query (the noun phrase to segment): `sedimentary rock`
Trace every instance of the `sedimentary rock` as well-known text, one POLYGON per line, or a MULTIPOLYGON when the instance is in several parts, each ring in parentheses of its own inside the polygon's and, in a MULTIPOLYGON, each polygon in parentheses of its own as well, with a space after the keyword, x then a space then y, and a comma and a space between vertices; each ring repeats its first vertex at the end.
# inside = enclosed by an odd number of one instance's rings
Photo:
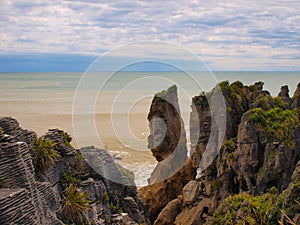
POLYGON ((182 208, 182 196, 169 202, 160 213, 154 223, 154 225, 170 225, 174 224, 174 222, 178 214, 181 212, 182 208))
POLYGON ((68 134, 61 130, 57 129, 49 129, 49 130, 44 136, 44 137, 53 141, 56 143, 56 147, 59 151, 59 152, 62 156, 73 155, 77 151, 71 146, 70 141, 71 143, 72 139, 68 134))
POLYGON ((30 144, 35 138, 36 140, 37 135, 35 132, 22 129, 19 125, 18 121, 17 120, 10 117, 1 117, 0 120, 0 127, 3 129, 4 133, 9 135, 12 136, 15 141, 22 141, 28 144, 30 144))
POLYGON ((36 224, 37 219, 36 217, 34 204, 30 195, 28 191, 24 188, 1 188, 0 197, 0 218, 1 224, 12 224, 12 222, 15 224, 22 224, 27 225, 36 224))
MULTIPOLYGON (((21 188, 25 189, 28 197, 27 201, 31 201, 33 209, 30 211, 34 213, 27 218, 34 218, 34 224, 63 224, 56 217, 52 209, 47 207, 48 202, 46 201, 45 196, 40 193, 44 190, 42 186, 35 178, 35 174, 33 165, 31 157, 28 146, 25 142, 13 142, 14 137, 11 137, 11 141, 7 142, 8 136, 2 133, 0 136, 0 179, 3 187, 8 188, 21 188)), ((11 213, 21 213, 25 209, 21 207, 16 209, 11 213)), ((9 223, 14 223, 14 218, 9 215, 3 215, 4 217, 7 216, 12 219, 9 223)), ((47 198, 55 201, 56 197, 52 195, 47 198)), ((48 192, 49 196, 52 192, 48 192)), ((58 205, 56 202, 54 205, 58 205)))
POLYGON ((157 161, 159 162, 151 175, 149 182, 151 184, 163 181, 175 174, 178 170, 182 168, 186 162, 187 157, 186 136, 183 120, 182 120, 178 103, 177 90, 177 86, 172 86, 167 90, 156 94, 152 102, 148 117, 150 130, 150 134, 148 138, 148 145, 157 161))
MULTIPOLYGON (((277 199, 274 189, 287 194, 288 198, 282 206, 283 209, 289 209, 289 215, 298 223, 300 216, 295 210, 298 206, 294 202, 300 196, 297 190, 298 182, 296 178, 300 172, 295 170, 296 164, 300 158, 300 136, 299 123, 294 117, 283 120, 285 113, 293 115, 299 111, 300 85, 296 90, 292 101, 289 97, 287 85, 282 87, 278 97, 273 98, 268 91, 263 90, 263 83, 259 82, 249 86, 245 86, 239 82, 231 83, 222 81, 220 85, 224 96, 227 109, 227 127, 223 144, 218 155, 207 168, 201 171, 202 176, 195 180, 193 178, 209 142, 210 137, 219 137, 213 132, 216 122, 211 115, 209 102, 206 95, 202 94, 193 98, 192 110, 190 118, 191 154, 191 158, 181 170, 164 182, 143 187, 139 192, 140 197, 145 203, 150 205, 151 220, 157 224, 209 224, 214 220, 213 216, 217 208, 228 196, 246 192, 254 195, 260 195, 271 192, 273 202, 277 199), (257 122, 253 122, 253 112, 263 112, 267 115, 271 115, 275 118, 262 126, 258 126, 257 122), (290 135, 272 133, 273 126, 286 123, 290 130, 290 135), (296 111, 285 111, 293 108, 296 111), (178 198, 183 195, 183 201, 178 198), (291 124, 294 120, 298 124, 291 124), (291 177, 294 170, 293 178, 291 177)), ((237 221, 244 221, 243 215, 248 215, 252 212, 243 213, 241 208, 237 210, 237 221)), ((278 211, 269 221, 277 221, 280 211, 277 207, 278 211)), ((244 202, 241 207, 248 207, 249 203, 244 202)), ((223 214, 228 210, 225 206, 223 214)))
POLYGON ((285 86, 281 86, 281 89, 278 95, 279 98, 283 101, 290 105, 292 102, 292 100, 289 95, 289 89, 287 85, 283 85, 285 86))
MULTIPOLYGON (((16 120, 9 118, 0 118, 0 224, 10 224, 47 225, 78 224, 80 222, 79 217, 83 219, 85 223, 101 225, 108 224, 147 224, 148 222, 144 215, 142 204, 137 197, 137 190, 133 181, 131 172, 116 164, 113 157, 108 154, 105 150, 92 147, 84 148, 80 150, 87 155, 98 156, 93 158, 92 165, 88 164, 81 153, 70 145, 71 138, 63 131, 56 129, 49 130, 43 138, 53 140, 55 148, 60 157, 54 160, 53 164, 48 168, 40 169, 33 164, 32 154, 35 150, 30 142, 38 137, 34 132, 29 132, 20 128, 16 120), (81 211, 74 214, 75 216, 70 218, 70 214, 65 215, 62 210, 63 206, 68 199, 67 190, 71 186, 75 187, 75 193, 85 193, 87 197, 88 207, 81 211), (118 181, 124 180, 122 184, 111 180, 106 175, 111 172, 117 177, 118 181), (105 174, 95 171, 99 166, 105 174)), ((72 203, 72 198, 68 200, 72 203)), ((70 210, 77 210, 74 208, 70 210)))
POLYGON ((299 82, 295 91, 292 99, 293 101, 291 107, 292 105, 292 108, 296 109, 298 108, 299 110, 300 106, 300 84, 299 82))
MULTIPOLYGON (((290 183, 287 189, 283 192, 284 200, 282 206, 282 208, 284 208, 286 213, 289 218, 293 220, 295 224, 300 224, 300 174, 300 161, 299 161, 293 173, 291 182, 290 183)), ((283 216, 282 215, 281 221, 286 221, 286 223, 288 219, 283 216)))
POLYGON ((194 180, 191 181, 183 187, 183 204, 186 205, 193 203, 197 198, 199 194, 199 191, 200 187, 198 182, 194 180))

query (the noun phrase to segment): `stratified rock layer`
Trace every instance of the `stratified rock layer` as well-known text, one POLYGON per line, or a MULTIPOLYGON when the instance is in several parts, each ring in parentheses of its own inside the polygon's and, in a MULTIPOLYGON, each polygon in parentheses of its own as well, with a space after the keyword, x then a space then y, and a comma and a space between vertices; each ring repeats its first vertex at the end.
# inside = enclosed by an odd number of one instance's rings
MULTIPOLYGON (((299 207, 296 203, 300 198, 298 179, 299 172, 298 168, 300 157, 300 139, 299 120, 290 117, 283 120, 285 114, 292 114, 299 118, 300 97, 300 82, 292 98, 289 97, 289 91, 287 86, 282 86, 278 97, 273 98, 268 91, 263 90, 263 82, 258 82, 253 85, 245 86, 240 82, 221 82, 220 87, 224 96, 227 112, 227 125, 223 144, 218 155, 204 171, 198 171, 197 180, 194 179, 197 167, 203 168, 200 163, 204 155, 211 137, 219 138, 214 132, 215 120, 212 116, 209 102, 206 96, 210 97, 211 93, 206 95, 202 94, 193 98, 192 110, 190 120, 191 160, 190 158, 184 167, 166 181, 144 187, 138 192, 143 202, 150 206, 151 220, 157 224, 183 224, 187 225, 202 224, 219 224, 214 216, 217 208, 222 205, 228 196, 246 192, 252 194, 248 196, 262 195, 270 192, 273 197, 278 190, 278 200, 284 195, 285 200, 282 205, 275 204, 277 214, 273 214, 269 221, 277 221, 280 217, 280 208, 288 212, 288 216, 294 220, 295 224, 299 224, 299 207), (263 126, 256 124, 265 122, 268 118, 254 122, 254 113, 264 111, 266 116, 273 116, 273 119, 263 126), (280 127, 284 123, 289 127, 290 135, 280 133, 276 131, 276 127, 280 127)), ((242 213, 242 209, 237 209, 237 218, 232 218, 234 223, 244 220, 240 215, 247 215, 252 212, 242 213)), ((225 207, 222 215, 224 216, 229 209, 225 207)), ((240 207, 250 206, 245 201, 240 207)), ((255 118, 260 118, 259 113, 255 118)), ((160 154, 158 149, 155 154, 160 154)), ((282 220, 288 221, 283 216, 282 220)))
POLYGON ((42 138, 51 140, 55 145, 55 151, 57 151, 60 157, 54 161, 53 165, 43 170, 38 169, 34 166, 31 154, 35 151, 31 142, 38 137, 34 132, 23 130, 15 119, 5 117, 0 119, 0 223, 2 224, 55 225, 84 223, 101 225, 108 224, 147 224, 142 208, 142 204, 137 197, 137 189, 132 178, 132 173, 114 162, 114 158, 108 154, 105 150, 92 147, 86 147, 81 149, 82 154, 70 145, 71 137, 66 133, 61 130, 55 129, 49 130, 42 138), (70 218, 62 212, 62 208, 65 201, 66 189, 73 185, 76 187, 76 192, 87 194, 89 205, 86 209, 76 214, 77 217, 70 218), (110 180, 111 174, 112 172, 118 181, 124 180, 122 183, 110 180), (91 156, 93 157, 92 161, 88 159, 89 164, 84 160, 84 156, 91 156), (102 171, 96 171, 100 165, 102 171))
POLYGON ((173 175, 185 165, 187 157, 186 136, 183 120, 182 120, 178 103, 177 90, 176 86, 169 87, 169 89, 156 94, 152 102, 148 117, 150 130, 150 134, 148 138, 148 146, 151 150, 158 163, 151 175, 149 182, 151 184, 157 183, 165 180, 173 175))

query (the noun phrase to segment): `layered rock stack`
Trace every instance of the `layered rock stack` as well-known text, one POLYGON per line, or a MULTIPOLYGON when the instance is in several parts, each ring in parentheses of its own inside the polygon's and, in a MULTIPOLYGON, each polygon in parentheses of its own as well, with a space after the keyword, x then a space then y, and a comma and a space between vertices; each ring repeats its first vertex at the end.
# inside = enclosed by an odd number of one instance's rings
POLYGON ((137 197, 137 189, 135 186, 131 172, 120 166, 115 163, 113 157, 108 154, 105 150, 92 147, 88 147, 81 149, 82 152, 94 156, 93 161, 85 161, 83 156, 80 151, 73 148, 70 144, 71 139, 69 135, 62 131, 57 129, 49 130, 43 137, 44 140, 49 140, 55 144, 54 150, 58 152, 59 156, 49 168, 42 169, 33 164, 32 154, 35 150, 32 141, 36 139, 37 135, 33 132, 24 130, 20 127, 16 120, 11 118, 0 118, 0 224, 23 224, 34 225, 47 224, 51 225, 74 224, 82 224, 80 223, 104 225, 105 224, 135 224, 148 223, 142 208, 143 206, 137 197), (67 201, 73 202, 72 195, 68 194, 70 190, 74 191, 73 195, 78 194, 76 198, 81 198, 85 196, 82 203, 85 208, 80 210, 75 206, 70 208, 67 214, 63 210, 67 201), (110 180, 110 175, 97 172, 97 167, 101 166, 102 170, 113 174, 120 180, 127 181, 120 183, 110 180))
POLYGON ((297 87, 294 94, 293 99, 292 105, 291 105, 293 109, 295 109, 300 108, 300 82, 297 86, 297 87))
POLYGON ((177 89, 176 85, 169 88, 169 89, 156 94, 152 102, 148 117, 150 130, 150 134, 148 138, 148 146, 151 150, 158 163, 149 180, 150 184, 158 183, 173 175, 185 165, 187 157, 186 134, 178 103, 177 89))
POLYGON ((1 224, 11 224, 12 222, 15 224, 36 224, 37 216, 36 218, 35 208, 33 204, 32 199, 29 195, 29 193, 26 189, 22 188, 1 188, 0 199, 0 212, 1 224), (22 211, 20 209, 21 207, 22 211))
MULTIPOLYGON (((282 87, 277 97, 273 98, 268 91, 263 90, 263 82, 258 82, 247 87, 240 82, 221 82, 220 87, 224 95, 227 112, 227 124, 223 144, 217 157, 195 180, 195 172, 202 158, 212 134, 214 123, 208 98, 210 94, 201 94, 193 98, 192 110, 190 120, 190 128, 192 156, 187 161, 186 165, 173 176, 163 182, 140 189, 139 194, 143 201, 150 206, 151 221, 155 224, 192 224, 223 224, 225 216, 231 215, 231 220, 235 223, 241 222, 247 217, 259 223, 259 219, 254 215, 252 211, 242 212, 242 207, 260 207, 246 202, 241 202, 233 213, 226 205, 233 201, 229 196, 236 195, 240 198, 249 199, 250 202, 257 196, 262 196, 254 201, 263 201, 256 204, 264 204, 263 199, 269 198, 274 207, 270 213, 267 224, 280 220, 285 223, 288 217, 294 220, 295 224, 299 223, 299 211, 300 191, 300 185, 298 181, 300 153, 299 107, 300 83, 291 99, 287 85, 282 87), (281 209, 287 213, 287 217, 281 213, 281 209), (282 198, 287 198, 282 202, 282 198)), ((261 216, 268 212, 262 212, 261 216)), ((160 155, 158 150, 155 154, 160 155)))
POLYGON ((10 117, 2 117, 0 121, 0 126, 5 132, 5 134, 12 136, 15 141, 21 141, 27 143, 25 144, 30 144, 33 140, 37 138, 37 134, 35 132, 23 129, 19 126, 19 124, 17 120, 10 117))
MULTIPOLYGON (((29 220, 24 219, 24 224, 62 224, 62 222, 57 219, 54 211, 49 208, 46 199, 39 188, 41 185, 35 178, 35 173, 34 168, 28 146, 25 142, 16 141, 14 136, 10 136, 4 133, 5 129, 9 129, 10 132, 19 134, 20 129, 16 128, 19 131, 15 132, 11 129, 11 126, 1 127, 4 131, 0 135, 0 161, 1 159, 0 168, 0 179, 2 188, 5 188, 6 197, 9 199, 4 198, 2 202, 4 203, 11 198, 11 205, 14 205, 14 210, 7 210, 8 214, 7 214, 3 214, 1 221, 5 221, 9 224, 14 222, 14 217, 9 214, 9 212, 15 214, 24 214, 21 212, 25 209, 22 207, 25 202, 31 202, 27 207, 32 207, 25 210, 29 213, 23 217, 29 220), (22 200, 16 197, 16 193, 24 197, 24 202, 22 200), (10 193, 8 188, 13 188, 10 193)), ((6 124, 16 124, 14 119, 11 123, 7 123, 8 118, 4 118, 6 124)), ((48 198, 55 200, 55 195, 52 195, 48 198)), ((17 139, 20 140, 20 136, 16 135, 17 139)), ((53 205, 58 205, 57 202, 53 205)))
MULTIPOLYGON (((181 193, 184 186, 188 181, 195 177, 197 168, 192 166, 192 160, 187 161, 186 135, 183 122, 181 118, 178 102, 177 91, 177 87, 172 85, 169 89, 155 95, 154 99, 153 99, 148 117, 150 129, 150 135, 148 139, 149 146, 154 156, 159 162, 157 166, 154 170, 149 180, 151 185, 141 188, 139 191, 139 195, 145 204, 149 206, 150 216, 151 221, 154 222, 158 215, 169 202, 176 198, 181 193)), ((176 201, 176 205, 179 204, 180 201, 176 201)), ((169 221, 174 221, 172 217, 169 221)))

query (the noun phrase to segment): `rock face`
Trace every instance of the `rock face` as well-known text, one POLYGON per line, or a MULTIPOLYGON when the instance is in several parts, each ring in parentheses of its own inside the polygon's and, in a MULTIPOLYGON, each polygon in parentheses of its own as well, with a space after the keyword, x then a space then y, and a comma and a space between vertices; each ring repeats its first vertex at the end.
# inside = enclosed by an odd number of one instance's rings
POLYGON ((35 208, 33 204, 32 199, 29 195, 29 194, 27 190, 23 188, 15 189, 7 188, 3 188, 1 189, 0 198, 0 207, 1 205, 0 212, 1 224, 10 224, 13 220, 14 224, 35 224, 36 222, 35 208), (20 210, 18 209, 22 209, 22 211, 20 210))
POLYGON ((182 205, 182 197, 180 197, 171 201, 167 204, 158 216, 154 223, 156 225, 163 225, 167 224, 169 225, 174 224, 174 222, 177 216, 181 211, 182 205))
POLYGON ((184 186, 183 191, 183 204, 185 205, 192 204, 197 198, 199 194, 199 189, 200 187, 198 182, 194 180, 193 180, 184 186))
MULTIPOLYGON (((245 199, 245 202, 236 203, 237 208, 234 212, 236 216, 232 216, 233 224, 245 221, 246 216, 253 219, 254 223, 260 223, 251 210, 243 211, 246 207, 257 207, 255 201, 263 205, 266 198, 274 205, 273 213, 265 224, 270 224, 280 219, 281 215, 280 209, 287 210, 288 216, 294 220, 297 225, 299 221, 299 206, 294 202, 300 200, 300 195, 297 190, 298 186, 300 151, 299 108, 300 82, 292 99, 289 95, 288 87, 283 85, 278 97, 273 98, 268 91, 263 90, 263 83, 259 82, 249 86, 245 86, 240 82, 221 82, 220 87, 223 93, 227 109, 227 125, 223 142, 219 154, 207 168, 199 173, 195 180, 196 171, 211 137, 217 137, 212 131, 215 124, 211 111, 208 99, 210 93, 197 96, 193 98, 192 111, 190 115, 191 158, 187 160, 185 166, 174 175, 163 182, 150 185, 139 190, 139 195, 144 203, 150 205, 150 219, 157 224, 224 224, 224 218, 230 214, 231 201, 245 199), (286 201, 280 202, 284 197, 286 201)), ((161 150, 164 154, 164 149, 158 149, 154 152, 157 157, 161 150)), ((281 221, 287 221, 283 215, 281 221)), ((161 106, 160 114, 164 113, 161 106)), ((262 212, 262 217, 266 212, 262 212)))
POLYGON ((292 108, 296 109, 299 108, 300 108, 300 83, 298 84, 293 97, 292 108))
POLYGON ((282 86, 280 91, 278 95, 279 98, 283 101, 290 105, 292 102, 292 100, 289 95, 289 89, 287 85, 283 85, 285 86, 282 86))
MULTIPOLYGON (((30 202, 29 206, 32 209, 28 209, 29 214, 24 217, 29 219, 23 223, 27 224, 63 224, 60 220, 56 218, 55 213, 52 209, 59 204, 54 200, 58 200, 54 194, 49 197, 54 201, 48 202, 42 194, 41 185, 35 178, 34 168, 28 146, 25 142, 15 141, 13 136, 10 136, 2 132, 0 135, 0 161, 1 159, 0 168, 0 177, 2 188, 21 188, 22 192, 17 192, 24 197, 24 201, 30 202), (54 204, 49 207, 48 203, 54 204)), ((19 205, 22 200, 15 197, 11 199, 11 205, 19 205)), ((6 222, 9 224, 14 222, 14 217, 10 215, 4 214, 2 221, 6 218, 11 218, 12 220, 6 222)), ((21 213, 24 208, 17 208, 12 213, 21 213)), ((14 191, 7 195, 9 199, 12 194, 14 197, 14 191)), ((5 189, 5 192, 8 193, 10 189, 5 189)), ((3 199, 3 202, 10 200, 8 199, 3 199)), ((4 121, 8 121, 6 117, 4 121)), ((4 130, 6 127, 1 128, 4 130)), ((12 130, 9 131, 13 133, 12 130)))
POLYGON ((21 141, 27 143, 25 144, 30 144, 33 140, 37 138, 37 134, 35 132, 22 129, 19 125, 19 123, 15 119, 8 117, 2 117, 0 121, 0 128, 2 128, 5 132, 5 134, 12 136, 15 141, 21 141))
POLYGON ((163 181, 175 174, 178 170, 182 168, 186 162, 187 157, 186 136, 183 120, 181 118, 178 102, 177 89, 176 85, 169 88, 169 89, 156 94, 152 102, 149 114, 148 115, 150 134, 148 138, 148 146, 151 150, 158 163, 149 180, 149 183, 152 184, 163 181))
POLYGON ((177 91, 177 86, 172 86, 167 90, 160 93, 156 94, 152 102, 148 117, 150 129, 150 135, 148 139, 149 149, 150 147, 153 154, 153 156, 159 161, 149 180, 150 185, 139 190, 139 196, 145 204, 149 205, 150 216, 151 222, 154 222, 156 218, 161 211, 167 204, 170 201, 178 197, 176 196, 182 193, 182 189, 189 180, 196 175, 196 168, 193 168, 192 161, 186 162, 187 157, 186 136, 183 122, 181 118, 178 102, 177 91))
MULTIPOLYGON (((285 208, 287 216, 294 221, 295 224, 300 224, 300 202, 299 204, 300 196, 300 161, 299 161, 293 173, 291 182, 290 183, 287 189, 283 192, 284 200, 281 208, 285 208)), ((282 216, 281 221, 285 221, 287 224, 287 218, 286 218, 282 216)))
POLYGON ((187 152, 186 147, 186 136, 183 122, 181 118, 178 102, 177 91, 177 87, 172 85, 169 89, 156 94, 152 102, 150 110, 148 117, 150 130, 150 134, 148 138, 148 146, 159 163, 160 162, 166 159, 176 150, 183 158, 185 161, 187 152))
POLYGON ((84 153, 95 156, 93 163, 99 165, 103 171, 114 173, 118 178, 127 181, 122 184, 111 181, 108 177, 96 172, 97 168, 92 164, 90 165, 85 161, 81 152, 73 148, 70 144, 71 139, 69 135, 62 131, 57 129, 50 130, 43 136, 44 140, 51 140, 55 145, 54 149, 58 152, 59 156, 50 167, 43 170, 37 168, 32 159, 35 149, 32 143, 37 137, 34 132, 23 130, 15 120, 11 118, 0 118, 0 218, 1 224, 26 224, 30 225, 47 224, 51 225, 89 223, 90 224, 148 224, 147 220, 142 209, 143 205, 137 197, 137 190, 135 186, 130 172, 115 163, 113 157, 108 154, 105 150, 92 147, 87 147, 80 150, 84 153), (73 198, 77 198, 78 204, 82 204, 80 209, 71 203, 73 198), (67 212, 65 207, 69 207, 67 212))

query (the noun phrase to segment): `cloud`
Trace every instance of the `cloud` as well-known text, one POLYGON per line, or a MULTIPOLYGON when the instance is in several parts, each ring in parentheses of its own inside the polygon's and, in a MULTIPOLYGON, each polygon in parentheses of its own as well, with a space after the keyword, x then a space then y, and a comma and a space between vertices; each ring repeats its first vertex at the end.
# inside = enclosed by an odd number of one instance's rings
POLYGON ((37 53, 54 53, 100 55, 104 52, 124 44, 146 40, 154 40, 169 41, 188 48, 201 56, 205 60, 210 61, 213 68, 229 69, 233 66, 238 69, 238 64, 244 69, 272 69, 274 64, 287 69, 300 67, 299 59, 300 43, 300 17, 298 12, 300 1, 255 1, 245 0, 242 5, 238 0, 226 1, 169 1, 163 2, 156 0, 152 1, 128 0, 105 1, 93 0, 68 0, 63 1, 59 0, 48 1, 36 0, 27 1, 23 0, 14 1, 4 0, 1 7, 0 23, 1 29, 0 40, 0 54, 37 53), (278 55, 285 55, 284 60, 278 60, 278 55), (260 67, 255 67, 255 62, 260 67))

